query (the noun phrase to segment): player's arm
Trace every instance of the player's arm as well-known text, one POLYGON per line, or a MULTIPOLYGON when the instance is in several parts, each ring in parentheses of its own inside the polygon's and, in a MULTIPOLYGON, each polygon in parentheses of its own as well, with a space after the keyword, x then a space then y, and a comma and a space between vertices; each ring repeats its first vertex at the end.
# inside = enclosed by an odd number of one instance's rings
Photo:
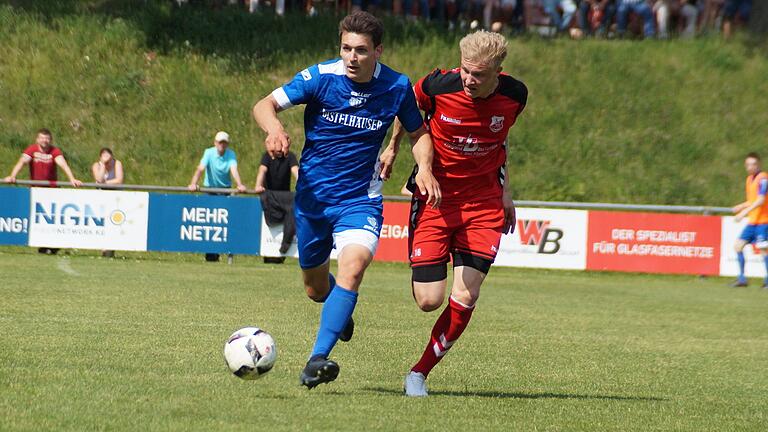
POLYGON ((16 164, 13 168, 9 176, 5 177, 4 180, 7 183, 15 183, 16 177, 23 167, 23 166, 28 164, 32 159, 30 156, 23 152, 16 164))
POLYGON ((270 94, 258 102, 253 108, 253 116, 259 126, 267 135, 265 143, 266 150, 272 158, 280 157, 288 154, 291 142, 289 135, 286 133, 282 123, 277 117, 277 113, 282 110, 274 96, 270 94))
POLYGON ((738 222, 745 218, 751 211, 760 207, 765 203, 766 194, 768 191, 768 179, 764 178, 760 180, 758 193, 758 197, 746 207, 744 208, 735 216, 735 220, 738 222))
POLYGON ((741 203, 733 207, 732 212, 735 214, 737 214, 750 205, 749 201, 741 203))
POLYGON ((432 173, 432 166, 434 154, 434 150, 432 141, 429 135, 423 127, 410 134, 411 142, 415 142, 412 146, 412 152, 416 163, 418 167, 415 178, 415 182, 418 190, 421 195, 427 195, 427 205, 432 204, 433 208, 438 207, 442 198, 439 184, 432 173))
POLYGON ((509 184, 508 176, 505 171, 503 190, 502 200, 504 211, 504 222, 503 233, 508 234, 514 233, 516 226, 516 211, 509 184))
POLYGON ((78 187, 82 185, 81 181, 75 178, 64 156, 59 155, 55 157, 54 162, 64 171, 70 182, 73 187, 78 187))

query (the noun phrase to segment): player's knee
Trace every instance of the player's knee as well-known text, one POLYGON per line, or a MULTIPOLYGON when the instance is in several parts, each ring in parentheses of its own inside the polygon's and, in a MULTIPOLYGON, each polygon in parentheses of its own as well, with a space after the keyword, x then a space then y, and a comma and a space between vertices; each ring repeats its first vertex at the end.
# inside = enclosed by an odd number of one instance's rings
POLYGON ((736 244, 735 242, 734 248, 735 252, 739 253, 742 252, 745 246, 745 243, 741 242, 737 242, 736 244))
POLYGON ((420 295, 416 295, 415 298, 417 304, 420 309, 425 312, 430 312, 436 310, 442 306, 443 302, 443 295, 437 296, 420 295))
POLYGON ((458 291, 454 290, 451 295, 454 299, 462 304, 462 305, 470 307, 476 303, 479 298, 479 290, 475 291, 467 290, 462 290, 458 291))

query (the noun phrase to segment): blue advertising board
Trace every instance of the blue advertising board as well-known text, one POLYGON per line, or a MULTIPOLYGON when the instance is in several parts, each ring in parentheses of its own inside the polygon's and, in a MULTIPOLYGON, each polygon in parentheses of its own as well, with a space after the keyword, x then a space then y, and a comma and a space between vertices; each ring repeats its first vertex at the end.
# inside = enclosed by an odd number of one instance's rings
POLYGON ((9 187, 0 187, 0 244, 15 245, 27 245, 29 234, 30 202, 30 190, 27 188, 9 187))
POLYGON ((256 255, 260 253, 262 211, 260 199, 252 197, 197 195, 177 195, 152 193, 149 197, 149 225, 147 243, 147 249, 153 251, 249 254, 256 255))

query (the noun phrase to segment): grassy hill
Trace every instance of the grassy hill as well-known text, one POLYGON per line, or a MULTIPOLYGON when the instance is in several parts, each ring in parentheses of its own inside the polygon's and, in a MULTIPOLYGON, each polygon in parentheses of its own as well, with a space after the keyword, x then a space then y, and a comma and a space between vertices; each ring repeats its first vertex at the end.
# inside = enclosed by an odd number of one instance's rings
MULTIPOLYGON (((85 179, 100 147, 111 146, 126 166, 127 182, 184 186, 216 130, 224 129, 231 133, 244 178, 252 186, 262 150, 263 135, 249 115, 252 104, 307 65, 336 56, 336 17, 307 19, 297 16, 250 15, 235 9, 216 11, 185 9, 172 11, 166 2, 120 1, 30 1, 0 1, 0 172, 5 176, 39 127, 49 127, 79 176, 85 179)), ((744 39, 728 43, 715 38, 686 41, 594 41, 546 40, 525 37, 512 39, 505 70, 527 83, 530 90, 528 107, 510 135, 510 173, 517 198, 650 203, 727 205, 742 198, 743 154, 756 150, 768 154, 768 62, 766 45, 744 39)), ((458 64, 458 34, 443 32, 427 25, 405 25, 389 20, 383 62, 417 79, 435 67, 449 68, 458 64)), ((411 167, 411 157, 405 147, 386 192, 396 194, 411 167)), ((281 114, 298 148, 303 140, 301 108, 281 114)))

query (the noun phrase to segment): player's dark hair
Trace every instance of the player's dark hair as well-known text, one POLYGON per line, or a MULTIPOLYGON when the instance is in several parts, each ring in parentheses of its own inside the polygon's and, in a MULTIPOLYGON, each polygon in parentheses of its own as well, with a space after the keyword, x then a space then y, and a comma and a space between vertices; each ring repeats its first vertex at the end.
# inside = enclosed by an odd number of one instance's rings
POLYGON ((384 32, 384 28, 382 22, 372 14, 364 11, 359 11, 346 16, 339 22, 339 38, 344 32, 361 34, 369 36, 372 40, 375 47, 379 46, 382 42, 384 32))
POLYGON ((50 130, 46 128, 41 128, 37 130, 36 135, 42 134, 47 136, 52 137, 52 134, 50 130))
POLYGON ((99 151, 99 155, 104 154, 102 153, 106 152, 111 155, 109 156, 114 156, 113 153, 113 152, 110 148, 106 147, 104 147, 99 151))
POLYGON ((747 159, 751 158, 757 160, 758 162, 762 160, 761 159, 758 153, 754 152, 751 152, 746 155, 745 159, 747 159))

